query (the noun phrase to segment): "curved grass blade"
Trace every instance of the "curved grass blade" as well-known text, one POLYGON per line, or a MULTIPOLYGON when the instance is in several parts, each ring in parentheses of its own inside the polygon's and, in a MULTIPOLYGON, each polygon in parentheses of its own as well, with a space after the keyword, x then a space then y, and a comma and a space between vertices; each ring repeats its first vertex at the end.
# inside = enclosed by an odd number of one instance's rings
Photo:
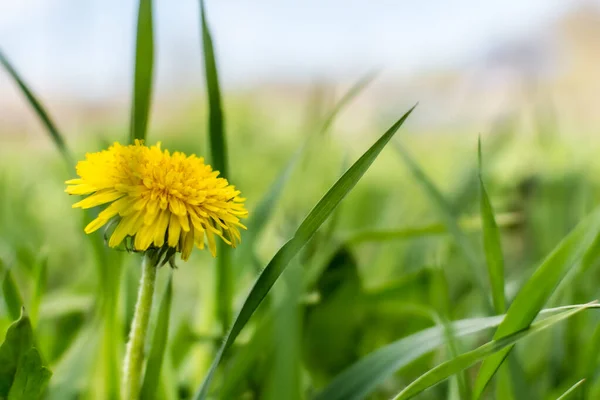
POLYGON ((152 399, 156 398, 157 390, 159 385, 161 368, 165 352, 167 342, 173 287, 172 274, 169 279, 165 293, 162 299, 151 348, 146 367, 140 396, 144 399, 152 399))
POLYGON ((154 61, 153 23, 152 6, 152 0, 140 0, 138 10, 134 75, 134 83, 132 101, 130 128, 130 143, 134 143, 135 139, 144 140, 146 136, 152 96, 153 67, 154 61))
POLYGON ((585 383, 585 379, 582 379, 576 383, 572 386, 564 393, 558 398, 556 399, 559 400, 565 400, 569 398, 576 390, 578 388, 585 383))
POLYGON ((231 346, 241 331, 267 294, 275 282, 289 263, 305 245, 343 199, 349 193, 375 160, 381 151, 415 108, 413 107, 401 118, 354 163, 348 170, 331 188, 311 211, 297 230, 292 238, 278 251, 259 276, 243 305, 224 341, 216 355, 205 379, 194 398, 198 400, 205 399, 207 395, 209 386, 215 371, 221 360, 225 351, 231 346))
POLYGON ((439 383, 458 372, 470 367, 476 363, 509 346, 512 346, 519 341, 528 336, 548 328, 588 308, 588 304, 571 310, 565 311, 559 314, 535 323, 524 329, 496 340, 493 340, 483 345, 472 351, 465 353, 430 370, 409 385, 396 396, 392 400, 406 400, 439 383))
POLYGON ((2 288, 3 296, 9 315, 12 320, 18 320, 21 315, 21 311, 23 306, 23 299, 18 288, 10 270, 7 270, 3 281, 2 288))
MULTIPOLYGON (((445 344, 446 337, 443 327, 437 326, 416 333, 384 346, 362 358, 342 372, 314 397, 314 400, 358 400, 363 399, 371 393, 374 389, 397 371, 424 355, 445 344)), ((467 319, 451 322, 455 339, 479 333, 498 326, 507 315, 467 319)), ((586 306, 594 309, 598 305, 573 305, 542 310, 540 314, 554 314, 561 311, 577 309, 586 306)))
POLYGON ((66 145, 66 143, 61 134, 43 106, 14 68, 5 55, 4 55, 0 49, 0 62, 17 84, 40 119, 41 120, 54 143, 69 167, 73 166, 73 159, 71 154, 66 145))
MULTIPOLYGON (((538 268, 518 293, 507 312, 507 317, 498 328, 494 336, 495 340, 522 330, 529 326, 561 281, 573 266, 578 262, 593 243, 600 230, 600 208, 597 208, 593 213, 585 218, 568 236, 564 238, 538 268)), ((474 387, 474 399, 479 399, 489 382, 512 348, 510 345, 505 349, 487 358, 480 368, 474 387)))
POLYGON ((455 213, 450 205, 439 190, 427 176, 421 168, 403 146, 396 140, 393 145, 417 181, 422 187, 432 202, 437 208, 449 232, 453 237, 460 250, 471 268, 476 281, 483 293, 487 293, 485 279, 480 268, 480 262, 478 254, 473 245, 460 227, 455 213))
MULTIPOLYGON (((212 38, 207 22, 204 1, 200 0, 202 42, 204 57, 204 66, 209 108, 209 142, 211 161, 213 168, 220 172, 220 176, 226 179, 229 178, 227 144, 224 126, 224 118, 222 108, 221 93, 212 38)), ((216 276, 216 300, 217 314, 223 333, 227 330, 231 321, 233 297, 233 283, 232 256, 230 247, 220 240, 217 245, 218 249, 216 276)))
POLYGON ((481 138, 479 138, 478 145, 479 174, 480 196, 480 206, 481 218, 483 225, 483 235, 484 247, 492 293, 492 297, 495 310, 497 314, 505 312, 506 306, 504 287, 504 262, 501 244, 500 233, 494 215, 493 209, 485 188, 482 175, 482 161, 481 138))

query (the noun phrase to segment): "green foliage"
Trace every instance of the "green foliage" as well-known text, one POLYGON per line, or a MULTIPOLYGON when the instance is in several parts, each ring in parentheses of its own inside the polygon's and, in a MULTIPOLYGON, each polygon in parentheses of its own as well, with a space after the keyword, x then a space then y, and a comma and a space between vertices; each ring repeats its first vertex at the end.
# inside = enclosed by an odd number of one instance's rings
POLYGON ((28 316, 23 315, 8 328, 4 342, 0 346, 0 398, 10 400, 35 400, 41 397, 52 374, 49 369, 45 367, 38 351, 35 346, 31 325, 28 316))
POLYGON ((154 36, 152 6, 152 0, 140 0, 138 10, 134 73, 130 128, 130 143, 133 143, 135 139, 144 140, 146 137, 151 104, 152 94, 154 55, 154 36))
MULTIPOLYGON (((208 155, 214 168, 242 190, 251 211, 241 245, 235 251, 221 245, 215 267, 206 253, 198 252, 167 276, 159 273, 158 286, 167 288, 152 313, 153 336, 146 346, 141 398, 175 400, 202 399, 281 399, 345 400, 407 398, 417 395, 422 400, 464 398, 600 399, 600 327, 594 305, 586 303, 600 296, 600 209, 592 212, 600 191, 594 157, 556 136, 545 135, 541 146, 523 140, 515 123, 486 138, 485 175, 481 142, 475 155, 472 138, 408 135, 393 142, 403 164, 381 152, 412 111, 408 112, 336 180, 363 136, 339 136, 334 122, 375 77, 372 73, 360 78, 334 103, 327 103, 327 88, 319 86, 309 105, 308 131, 295 136, 296 120, 279 104, 266 113, 255 99, 228 93, 226 122, 215 52, 204 3, 200 2, 200 24, 207 94, 208 155), (498 370, 495 393, 484 392, 498 370), (483 360, 477 376, 470 368, 483 360)), ((106 249, 100 233, 86 240, 81 228, 100 210, 92 209, 81 222, 70 211, 71 200, 63 194, 64 170, 56 167, 58 158, 28 147, 27 154, 10 142, 0 158, 0 275, 0 331, 7 336, 0 348, 0 399, 119 399, 122 354, 132 316, 139 270, 137 257, 106 249), (31 317, 21 315, 24 306, 31 317)), ((154 30, 151 0, 139 0, 129 140, 146 139, 151 112, 154 58, 154 30)), ((1 52, 0 61, 43 125, 63 161, 74 167, 69 147, 44 106, 1 52)), ((169 149, 201 149, 198 133, 189 135, 156 126, 156 133, 169 149)), ((182 115, 181 122, 190 132, 199 130, 191 122, 199 106, 193 105, 194 115, 182 115)), ((96 145, 86 131, 77 150, 88 151, 96 145)), ((383 109, 365 126, 374 131, 383 109)), ((97 140, 108 143, 118 138, 110 134, 97 140)), ((89 126, 87 130, 107 131, 104 126, 89 126)))

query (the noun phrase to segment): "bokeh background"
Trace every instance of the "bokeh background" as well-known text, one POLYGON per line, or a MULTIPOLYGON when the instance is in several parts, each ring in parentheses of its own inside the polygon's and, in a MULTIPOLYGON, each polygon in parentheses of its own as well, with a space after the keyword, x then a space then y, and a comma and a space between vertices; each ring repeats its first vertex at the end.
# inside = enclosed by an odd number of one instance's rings
MULTIPOLYGON (((236 305, 240 304, 257 272, 292 233, 309 210, 349 164, 414 103, 420 104, 397 135, 443 194, 482 254, 478 217, 477 136, 483 140, 485 178, 502 231, 506 266, 507 296, 510 300, 537 264, 599 200, 600 148, 600 2, 588 0, 420 1, 309 1, 300 2, 226 0, 206 2, 223 90, 232 182, 243 191, 251 211, 309 136, 319 134, 303 154, 250 258, 238 270, 236 305), (326 132, 320 132, 339 99, 365 75, 374 78, 338 115, 326 132)), ((438 210, 394 150, 386 150, 343 205, 336 217, 311 248, 340 250, 317 286, 297 292, 279 284, 273 298, 288 292, 302 300, 299 318, 272 332, 273 337, 288 337, 295 345, 282 351, 298 363, 257 355, 226 389, 231 398, 287 398, 324 386, 333 376, 378 347, 432 324, 405 312, 397 312, 399 305, 417 304, 435 308, 450 306, 446 316, 457 319, 484 315, 482 299, 452 238, 446 235, 438 210), (439 267, 444 268, 448 299, 440 301, 433 276, 439 267), (294 370, 296 386, 280 373, 294 370), (312 304, 316 292, 323 301, 312 304)), ((110 398, 103 382, 111 361, 100 355, 88 355, 84 367, 76 362, 75 342, 108 343, 88 330, 96 304, 99 277, 93 249, 81 229, 81 215, 71 208, 62 183, 74 173, 60 158, 42 125, 8 74, 0 70, 0 258, 6 271, 10 268, 26 299, 35 294, 40 264, 46 265, 47 280, 37 319, 41 345, 54 372, 49 398, 110 398), (95 379, 82 383, 83 370, 95 379)), ((135 1, 0 0, 0 47, 46 107, 77 157, 128 137, 137 5, 135 1)), ((154 87, 148 142, 162 141, 165 147, 201 155, 207 152, 207 110, 197 2, 156 0, 154 5, 156 50, 154 87)), ((163 398, 186 398, 198 386, 220 338, 214 315, 214 278, 212 258, 200 252, 175 272, 170 388, 163 384, 163 398)), ((535 346, 519 346, 520 373, 529 398, 555 398, 583 374, 595 378, 596 370, 585 349, 596 319, 583 316, 570 326, 538 338, 535 346)), ((110 273, 120 275, 117 333, 124 343, 137 281, 137 261, 118 253, 109 259, 110 273)), ((588 274, 552 298, 554 305, 588 301, 600 296, 597 260, 589 260, 588 274)), ((442 352, 422 359, 378 389, 372 398, 386 398, 445 357, 442 352)), ((445 398, 447 387, 442 385, 422 398, 445 398)), ((0 333, 11 322, 0 304, 0 333)), ((597 399, 592 382, 587 397, 597 399)))

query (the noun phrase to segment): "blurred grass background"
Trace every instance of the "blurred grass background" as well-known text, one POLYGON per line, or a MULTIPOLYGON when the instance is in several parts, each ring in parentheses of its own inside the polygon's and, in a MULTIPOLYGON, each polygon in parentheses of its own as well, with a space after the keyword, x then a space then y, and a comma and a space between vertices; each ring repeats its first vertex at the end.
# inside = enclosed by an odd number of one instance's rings
MULTIPOLYGON (((408 72, 377 64, 386 57, 363 60, 337 76, 331 65, 321 65, 324 73, 286 72, 267 80, 268 65, 258 77, 230 72, 235 84, 227 84, 228 73, 222 75, 231 180, 248 199, 248 209, 252 211, 298 150, 306 143, 270 219, 247 259, 236 259, 235 305, 240 306, 257 274, 340 173, 403 112, 418 99, 420 105, 396 137, 410 152, 444 196, 483 258, 477 172, 477 137, 482 136, 484 160, 484 179, 501 229, 505 261, 506 296, 509 302, 537 265, 597 203, 600 186, 598 94, 600 79, 594 68, 600 58, 600 8, 593 2, 574 2, 529 30, 508 34, 449 65, 436 61, 408 72), (383 67, 370 84, 339 113, 328 130, 322 131, 335 105, 367 70, 383 67)), ((442 224, 443 216, 391 145, 277 284, 252 327, 243 334, 216 385, 224 398, 293 399, 311 395, 352 363, 381 346, 434 324, 416 312, 421 306, 453 320, 486 315, 485 295, 477 288, 463 255, 442 224), (293 284, 304 277, 307 267, 324 261, 326 270, 308 290, 293 284), (285 309, 270 321, 268 309, 285 309)), ((104 351, 112 345, 121 354, 129 326, 139 273, 139 258, 100 248, 83 234, 81 217, 69 207, 73 200, 64 194, 64 181, 73 176, 7 74, 0 74, 0 274, 10 271, 31 314, 39 344, 53 372, 48 399, 113 398, 115 390, 109 383, 121 359, 104 351), (108 297, 99 292, 114 284, 119 293, 112 324, 101 324, 96 313, 108 297)), ((78 159, 115 141, 126 142, 130 86, 117 84, 111 90, 99 90, 91 72, 79 71, 85 79, 57 74, 51 62, 31 69, 38 60, 23 45, 15 52, 14 63, 44 102, 78 159)), ((203 378, 222 335, 216 319, 214 261, 207 252, 197 252, 175 271, 168 354, 157 399, 189 398, 203 378)), ((517 346, 515 358, 520 374, 511 383, 517 398, 554 399, 580 379, 588 377, 582 396, 592 399, 600 395, 597 374, 595 315, 582 314, 517 346)), ((165 148, 203 155, 208 152, 206 102, 202 87, 178 77, 158 84, 149 124, 148 142, 161 141, 165 148)), ((585 274, 575 274, 556 293, 548 306, 586 302, 599 297, 600 269, 596 258, 583 259, 585 274)), ((376 389, 371 398, 386 398, 448 356, 444 349, 414 361, 376 389)), ((438 386, 418 398, 453 398, 453 384, 438 386)), ((0 301, 0 338, 13 319, 0 301)), ((6 23, 5 33, 17 34, 27 27, 27 15, 17 24, 6 23)), ((156 305, 157 309, 169 275, 160 271, 156 305)), ((216 48, 221 44, 219 32, 234 28, 214 20, 216 48)), ((3 36, 0 42, 9 57, 16 39, 3 36)), ((175 60, 176 49, 159 44, 158 50, 175 60)), ((412 35, 398 27, 392 37, 399 41, 412 35)), ((234 2, 215 12, 236 12, 234 2)), ((473 340, 460 345, 462 351, 482 341, 473 340)), ((226 53, 221 59, 226 72, 228 60, 236 58, 226 53)), ((51 35, 54 24, 36 30, 51 35)), ((60 54, 50 53, 46 58, 60 60, 60 54)), ((189 73, 200 78, 201 66, 189 73)), ((198 30, 193 37, 199 54, 198 30)), ((122 70, 132 71, 126 58, 122 70)))

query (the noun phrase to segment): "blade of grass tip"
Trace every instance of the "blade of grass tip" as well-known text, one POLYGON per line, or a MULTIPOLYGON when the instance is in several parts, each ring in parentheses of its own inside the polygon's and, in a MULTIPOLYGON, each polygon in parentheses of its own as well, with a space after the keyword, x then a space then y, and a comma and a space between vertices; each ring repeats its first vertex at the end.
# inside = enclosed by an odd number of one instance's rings
POLYGON ((486 191, 482 175, 483 166, 482 161, 481 138, 478 139, 478 170, 480 190, 480 206, 481 218, 483 226, 483 235, 484 249, 492 292, 492 298, 496 313, 499 314, 504 313, 506 308, 504 288, 504 262, 501 244, 500 233, 495 218, 492 206, 486 191))
POLYGON ((194 398, 198 400, 205 399, 207 395, 209 385, 225 351, 231 346, 241 331, 290 261, 294 258, 329 216, 336 207, 352 189, 376 159, 379 154, 415 108, 415 106, 406 113, 350 167, 346 173, 337 181, 311 211, 296 231, 293 237, 279 250, 261 273, 247 297, 230 330, 218 351, 202 384, 194 398))
POLYGON ((463 354, 451 360, 441 364, 425 373, 410 384, 397 395, 392 400, 406 400, 411 398, 425 390, 445 380, 458 372, 468 368, 507 347, 513 345, 524 338, 548 328, 588 308, 589 306, 585 305, 573 310, 569 310, 535 323, 524 329, 499 339, 490 341, 474 350, 463 354))
POLYGON ((402 145, 398 141, 394 141, 394 147, 401 157, 417 181, 423 188, 427 195, 437 208, 449 232, 453 237, 460 250, 471 268, 476 282, 484 294, 488 292, 483 274, 480 268, 480 264, 479 257, 473 245, 458 224, 457 217, 449 204, 440 191, 426 175, 419 165, 413 159, 402 145))
POLYGON ((168 338, 168 333, 172 296, 173 289, 172 274, 170 275, 166 290, 162 299, 151 348, 146 367, 141 392, 141 398, 146 399, 155 399, 160 379, 160 374, 166 346, 168 338))
MULTIPOLYGON (((204 57, 204 66, 209 110, 209 143, 211 160, 213 168, 220 172, 220 176, 226 179, 229 178, 226 137, 225 132, 220 88, 212 38, 207 22, 204 1, 200 0, 202 42, 204 57)), ((216 260, 217 264, 216 273, 216 312, 221 325, 222 332, 226 332, 230 324, 232 312, 233 294, 233 277, 231 248, 219 240, 217 251, 219 255, 216 260)))
POLYGON ((578 388, 585 383, 585 379, 581 379, 581 380, 577 382, 572 386, 564 393, 559 397, 558 396, 557 400, 565 400, 569 398, 576 390, 578 388))
POLYGON ((134 143, 136 139, 145 141, 150 110, 152 94, 153 68, 154 60, 154 46, 152 4, 152 0, 139 0, 136 37, 135 60, 133 90, 130 127, 130 143, 134 143))
POLYGON ((376 78, 380 71, 370 71, 362 77, 354 84, 350 88, 335 105, 324 122, 320 131, 320 135, 325 134, 331 127, 336 118, 343 109, 354 99, 376 78))
MULTIPOLYGON (((526 328, 531 323, 560 283, 574 265, 578 262, 593 243, 600 230, 600 208, 597 209, 576 226, 555 248, 552 252, 541 264, 517 294, 508 310, 506 318, 498 328, 494 336, 495 340, 526 328)), ((483 393, 489 382, 512 348, 511 346, 486 359, 479 370, 474 387, 474 399, 478 399, 483 393)))
POLYGON ((63 158, 70 168, 73 166, 73 158, 69 150, 63 137, 41 103, 29 87, 17 72, 2 51, 0 49, 0 62, 19 87, 42 122, 50 136, 63 158))
POLYGON ((12 320, 17 320, 20 318, 23 305, 23 299, 18 288, 10 270, 10 269, 6 271, 2 286, 4 299, 9 315, 12 320))

